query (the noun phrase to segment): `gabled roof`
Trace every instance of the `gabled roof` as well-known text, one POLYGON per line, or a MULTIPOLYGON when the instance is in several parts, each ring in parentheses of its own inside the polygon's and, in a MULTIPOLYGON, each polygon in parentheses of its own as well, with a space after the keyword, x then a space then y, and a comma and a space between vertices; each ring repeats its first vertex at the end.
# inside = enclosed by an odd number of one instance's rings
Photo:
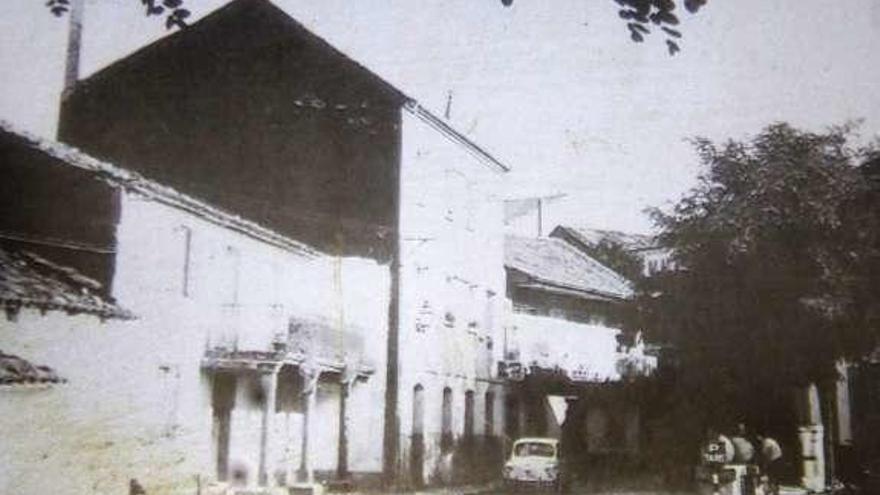
POLYGON ((56 264, 28 251, 11 249, 0 245, 0 303, 12 318, 20 307, 29 307, 44 310, 60 310, 72 313, 84 313, 96 315, 103 318, 113 317, 127 319, 133 317, 131 313, 100 296, 101 284, 72 268, 56 264))
POLYGON ((269 0, 233 0, 211 12, 194 23, 161 38, 108 65, 88 77, 78 81, 76 88, 109 77, 120 71, 137 66, 146 58, 170 49, 177 49, 190 42, 202 46, 209 45, 214 49, 239 48, 238 42, 246 40, 218 40, 214 31, 219 27, 228 29, 230 25, 237 23, 247 30, 246 41, 250 48, 270 47, 286 41, 295 36, 301 37, 325 50, 328 55, 344 61, 357 67, 375 83, 377 89, 385 91, 403 103, 410 99, 394 86, 373 72, 349 57, 322 38, 313 33, 269 0))
POLYGON ((288 238, 256 223, 226 212, 188 195, 132 172, 92 157, 70 146, 57 142, 44 139, 14 128, 10 123, 0 120, 0 140, 6 140, 52 157, 59 166, 70 166, 91 172, 98 178, 113 186, 136 192, 146 197, 186 211, 208 221, 287 250, 305 255, 317 255, 316 251, 303 244, 288 238))
POLYGON ((573 294, 594 295, 615 300, 630 298, 633 293, 629 281, 609 268, 572 246, 561 240, 552 238, 534 238, 515 236, 507 236, 505 240, 505 266, 519 271, 527 275, 537 283, 549 289, 557 289, 563 291, 569 291, 573 294))
MULTIPOLYGON (((253 24, 248 31, 248 38, 254 47, 265 47, 284 42, 292 37, 302 37, 326 52, 328 56, 355 67, 376 85, 377 90, 388 95, 405 109, 425 121, 450 140, 462 146, 483 163, 505 172, 511 170, 482 147, 422 106, 415 100, 374 72, 348 56, 321 37, 312 32, 269 0, 234 0, 187 27, 147 45, 78 82, 75 89, 106 78, 111 78, 115 73, 138 65, 139 61, 156 53, 175 48, 187 40, 202 38, 201 42, 212 35, 211 29, 221 23, 233 21, 249 22, 253 24)), ((214 37, 211 44, 217 41, 214 37)))
POLYGON ((627 251, 638 251, 659 248, 655 237, 642 234, 627 233, 619 231, 598 229, 582 226, 558 225, 549 236, 556 237, 560 237, 563 233, 569 235, 575 240, 581 243, 586 247, 594 247, 602 242, 608 242, 619 245, 627 251))

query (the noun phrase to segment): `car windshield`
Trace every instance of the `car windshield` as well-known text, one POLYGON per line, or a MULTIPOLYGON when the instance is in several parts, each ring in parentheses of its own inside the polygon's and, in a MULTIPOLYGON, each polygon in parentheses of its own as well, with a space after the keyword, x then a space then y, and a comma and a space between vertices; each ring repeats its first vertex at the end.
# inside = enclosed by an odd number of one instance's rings
POLYGON ((555 457, 555 448, 552 444, 537 442, 524 442, 522 443, 518 443, 515 448, 515 455, 518 457, 532 456, 545 457, 555 457))

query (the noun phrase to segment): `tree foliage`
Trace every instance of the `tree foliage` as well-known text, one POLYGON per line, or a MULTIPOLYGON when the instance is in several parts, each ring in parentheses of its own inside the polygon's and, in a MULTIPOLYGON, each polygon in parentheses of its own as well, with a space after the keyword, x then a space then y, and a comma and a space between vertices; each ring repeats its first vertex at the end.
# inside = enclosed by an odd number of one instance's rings
POLYGON ((873 348, 876 342, 876 302, 873 293, 878 255, 876 204, 864 175, 857 167, 872 151, 851 146, 852 126, 837 127, 823 133, 804 132, 785 124, 774 124, 748 142, 730 141, 719 145, 702 138, 692 141, 705 168, 697 186, 669 211, 653 210, 653 218, 662 231, 660 243, 673 249, 679 269, 648 280, 639 297, 639 325, 680 349, 684 367, 697 375, 694 383, 705 391, 742 403, 755 391, 819 379, 828 374, 839 356, 855 356, 873 348))
MULTIPOLYGON (((708 0, 612 0, 617 5, 619 17, 625 22, 632 41, 639 43, 644 41, 646 36, 651 34, 653 28, 659 28, 666 36, 665 41, 669 54, 673 55, 680 50, 679 41, 682 37, 682 33, 677 29, 680 21, 676 11, 678 5, 682 5, 689 13, 694 14, 706 4, 708 0)), ((511 6, 514 0, 502 0, 502 5, 511 6)))
POLYGON ((598 261, 631 281, 638 281, 642 276, 642 260, 620 243, 607 239, 603 239, 588 249, 588 254, 598 261))
MULTIPOLYGON (((619 17, 625 22, 631 38, 634 42, 643 42, 653 28, 659 28, 666 36, 665 42, 670 56, 680 51, 679 41, 683 35, 677 28, 680 19, 676 13, 677 4, 682 4, 688 12, 695 13, 706 4, 708 0, 612 0, 617 5, 619 17)), ((185 28, 191 13, 184 5, 184 0, 138 0, 144 8, 147 16, 164 16, 166 29, 185 28)), ((68 13, 71 7, 71 0, 47 0, 46 5, 53 14, 59 17, 68 13)), ((501 0, 503 5, 507 7, 512 6, 513 0, 501 0)))
MULTIPOLYGON (((187 20, 191 14, 189 10, 184 7, 184 0, 138 0, 142 5, 145 10, 145 16, 151 16, 164 17, 165 21, 165 25, 167 29, 187 27, 187 20)), ((46 4, 52 14, 58 17, 63 16, 69 12, 72 7, 71 0, 48 0, 46 4)))

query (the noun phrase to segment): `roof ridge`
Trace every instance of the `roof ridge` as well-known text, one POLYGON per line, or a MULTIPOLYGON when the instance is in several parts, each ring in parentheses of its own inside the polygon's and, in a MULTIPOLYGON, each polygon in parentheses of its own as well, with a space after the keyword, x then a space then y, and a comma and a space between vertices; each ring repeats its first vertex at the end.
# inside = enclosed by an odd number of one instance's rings
POLYGON ((411 99, 405 93, 374 71, 359 62, 307 27, 302 23, 281 8, 273 0, 232 0, 209 12, 191 24, 170 34, 161 37, 113 61, 86 77, 78 81, 74 90, 81 84, 87 84, 94 79, 104 77, 109 73, 130 63, 133 58, 140 57, 164 45, 177 42, 195 30, 201 29, 205 26, 226 15, 228 11, 247 8, 249 4, 254 4, 250 7, 270 8, 281 14, 284 21, 305 33, 325 48, 330 49, 334 54, 338 55, 362 69, 371 77, 377 80, 385 89, 389 89, 404 100, 411 99))
POLYGON ((95 291, 100 290, 103 286, 100 282, 80 272, 75 268, 55 263, 28 250, 20 250, 21 255, 27 258, 34 263, 42 266, 46 269, 58 273, 74 282, 85 286, 89 289, 95 291))
POLYGON ((401 106, 421 118, 438 131, 454 142, 464 147, 473 155, 485 163, 506 172, 511 171, 509 167, 446 121, 441 119, 421 105, 416 99, 409 96, 379 74, 346 53, 306 26, 270 0, 234 0, 210 12, 190 26, 158 39, 114 61, 78 82, 76 86, 86 85, 130 64, 133 59, 144 56, 148 53, 162 46, 176 42, 193 30, 198 30, 224 16, 231 10, 246 8, 250 3, 255 7, 269 8, 279 13, 284 21, 329 52, 363 71, 370 78, 374 79, 384 89, 389 91, 400 100, 401 106))

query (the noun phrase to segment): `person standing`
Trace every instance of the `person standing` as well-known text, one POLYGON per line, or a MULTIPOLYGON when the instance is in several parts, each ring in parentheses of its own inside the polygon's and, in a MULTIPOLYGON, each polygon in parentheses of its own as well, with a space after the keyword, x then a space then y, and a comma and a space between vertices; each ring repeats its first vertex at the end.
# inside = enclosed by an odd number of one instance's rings
POLYGON ((738 423, 735 434, 730 439, 733 446, 734 454, 733 462, 737 464, 751 464, 754 460, 755 451, 754 447, 747 437, 747 433, 745 425, 742 423, 738 423))
POLYGON ((779 481, 782 468, 782 459, 783 455, 782 450, 778 442, 774 439, 765 435, 760 435, 757 437, 759 442, 761 467, 762 471, 767 477, 773 493, 778 493, 779 481))

